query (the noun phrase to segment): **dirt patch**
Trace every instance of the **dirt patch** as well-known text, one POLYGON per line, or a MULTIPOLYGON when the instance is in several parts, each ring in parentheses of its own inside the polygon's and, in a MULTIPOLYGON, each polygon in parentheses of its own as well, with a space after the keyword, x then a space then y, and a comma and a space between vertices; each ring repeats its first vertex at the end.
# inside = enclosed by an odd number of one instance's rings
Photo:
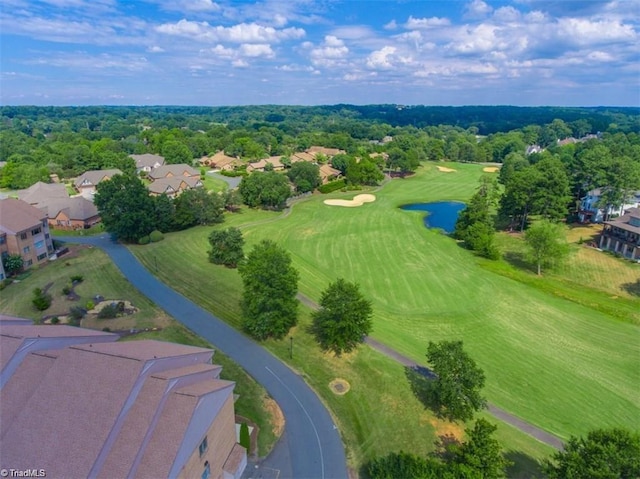
POLYGON ((263 400, 263 404, 264 408, 268 413, 271 419, 272 427, 272 431, 274 435, 278 438, 280 437, 284 429, 285 423, 285 419, 283 414, 279 406, 276 401, 271 398, 265 397, 263 400))
POLYGON ((432 418, 428 421, 434 428, 437 436, 442 437, 452 437, 459 441, 461 441, 464 437, 464 431, 462 427, 454 423, 449 422, 440 420, 436 418, 432 418))
POLYGON ((376 198, 375 195, 367 194, 361 194, 355 196, 352 200, 332 199, 324 200, 324 204, 332 206, 355 207, 361 206, 365 203, 373 202, 376 198))
POLYGON ((499 171, 499 168, 497 167, 484 167, 483 170, 483 172, 491 173, 495 173, 495 172, 499 171))
POLYGON ((445 167, 439 166, 437 166, 438 171, 443 172, 447 172, 445 173, 452 172, 457 172, 457 170, 445 167))
POLYGON ((350 384, 345 380, 340 378, 336 378, 329 383, 329 386, 332 392, 337 395, 345 395, 350 389, 350 384))

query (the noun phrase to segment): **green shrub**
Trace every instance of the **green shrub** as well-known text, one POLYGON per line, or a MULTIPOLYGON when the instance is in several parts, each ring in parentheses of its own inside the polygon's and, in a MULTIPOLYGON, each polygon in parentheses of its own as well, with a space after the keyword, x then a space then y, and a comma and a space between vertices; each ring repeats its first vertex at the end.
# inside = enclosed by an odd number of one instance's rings
POLYGON ((242 423, 240 427, 240 431, 239 444, 244 447, 247 451, 248 455, 250 452, 250 437, 248 425, 246 423, 242 423))
POLYGON ((159 231, 157 230, 155 230, 151 232, 149 236, 151 242, 158 242, 164 239, 164 235, 159 231))
POLYGON ((69 315, 70 319, 74 321, 78 321, 82 319, 85 315, 85 311, 80 307, 76 306, 74 306, 70 308, 69 315))
POLYGON ((71 279, 72 283, 79 283, 83 281, 83 275, 78 275, 80 274, 71 276, 71 279))
POLYGON ((51 319, 51 324, 58 324, 60 321, 58 317, 56 316, 52 318, 51 319))
POLYGON ((105 327, 101 329, 103 330, 101 331, 106 332, 111 332, 111 329, 109 327, 105 327))
POLYGON ((71 292, 71 288, 72 287, 66 286, 62 288, 62 294, 65 295, 69 295, 71 292))
POLYGON ((33 291, 33 296, 32 303, 38 311, 43 311, 47 309, 51 306, 52 300, 51 296, 43 292, 43 290, 39 288, 35 288, 33 291))
POLYGON ((138 244, 143 245, 149 244, 150 242, 150 237, 148 236, 144 236, 140 238, 139 237, 138 244))
POLYGON ((346 187, 346 183, 344 179, 340 179, 340 180, 333 181, 325 184, 318 187, 318 191, 319 191, 324 194, 330 193, 338 190, 342 188, 346 187))
POLYGON ((247 172, 243 170, 235 170, 233 171, 224 170, 220 171, 220 174, 224 176, 231 177, 247 176, 247 172))
POLYGON ((102 308, 102 310, 98 313, 97 317, 100 319, 112 319, 117 317, 118 315, 118 305, 114 303, 112 303, 102 308))
POLYGON ((90 301, 87 302, 86 307, 87 310, 92 310, 95 306, 94 302, 90 300, 90 301))

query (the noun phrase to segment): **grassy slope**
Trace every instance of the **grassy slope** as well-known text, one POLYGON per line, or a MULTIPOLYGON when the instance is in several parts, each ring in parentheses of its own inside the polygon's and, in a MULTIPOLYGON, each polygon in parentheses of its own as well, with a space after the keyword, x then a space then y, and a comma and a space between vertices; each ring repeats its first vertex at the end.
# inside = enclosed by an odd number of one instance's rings
MULTIPOLYGON (((423 228, 420 214, 397 210, 397 206, 408 202, 468 198, 473 191, 481 170, 475 165, 455 165, 457 173, 440 173, 430 166, 414 178, 391 182, 377 193, 377 202, 354 209, 326 207, 318 196, 296 205, 289 218, 281 219, 274 213, 252 212, 230 217, 225 225, 255 224, 242 227, 249 244, 264 238, 274 239, 290 250, 301 275, 300 290, 315 300, 328 282, 340 276, 360 282, 363 292, 374 301, 375 325, 373 336, 421 362, 428 340, 464 338, 465 346, 487 373, 487 394, 492 402, 564 438, 598 426, 640 427, 638 327, 478 267, 475 258, 446 237, 423 228)), ((239 315, 237 303, 240 282, 235 271, 215 269, 205 261, 207 228, 172 236, 151 248, 133 248, 147 264, 154 249, 163 256, 167 273, 186 272, 176 288, 237 325, 239 315)), ((350 197, 342 192, 335 197, 350 197)))

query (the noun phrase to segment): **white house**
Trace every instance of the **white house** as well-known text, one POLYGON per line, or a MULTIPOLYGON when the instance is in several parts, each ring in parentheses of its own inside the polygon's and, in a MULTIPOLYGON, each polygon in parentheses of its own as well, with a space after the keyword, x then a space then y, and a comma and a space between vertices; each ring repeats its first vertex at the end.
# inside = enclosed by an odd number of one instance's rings
POLYGON ((635 208, 640 207, 640 191, 634 192, 627 196, 623 204, 611 206, 605 211, 605 206, 600 204, 604 188, 598 188, 588 192, 586 196, 581 199, 579 211, 579 218, 580 222, 602 223, 606 214, 608 216, 622 216, 625 212, 631 208, 635 208))

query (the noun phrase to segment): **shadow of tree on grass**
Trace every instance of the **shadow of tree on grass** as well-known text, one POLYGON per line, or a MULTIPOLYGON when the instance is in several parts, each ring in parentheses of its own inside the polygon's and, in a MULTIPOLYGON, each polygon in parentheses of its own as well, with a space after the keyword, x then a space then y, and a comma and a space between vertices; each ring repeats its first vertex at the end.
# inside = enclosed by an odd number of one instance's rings
POLYGON ((640 278, 638 281, 631 283, 626 283, 622 285, 621 286, 626 292, 632 295, 640 297, 640 278))
POLYGON ((439 402, 433 388, 433 380, 437 377, 430 369, 420 366, 407 366, 405 369, 405 374, 415 397, 428 409, 432 410, 437 417, 442 417, 442 406, 439 402))
POLYGON ((506 469, 506 476, 510 479, 541 479, 546 477, 542 469, 541 463, 536 459, 520 451, 509 451, 504 454, 504 457, 511 463, 506 469))

